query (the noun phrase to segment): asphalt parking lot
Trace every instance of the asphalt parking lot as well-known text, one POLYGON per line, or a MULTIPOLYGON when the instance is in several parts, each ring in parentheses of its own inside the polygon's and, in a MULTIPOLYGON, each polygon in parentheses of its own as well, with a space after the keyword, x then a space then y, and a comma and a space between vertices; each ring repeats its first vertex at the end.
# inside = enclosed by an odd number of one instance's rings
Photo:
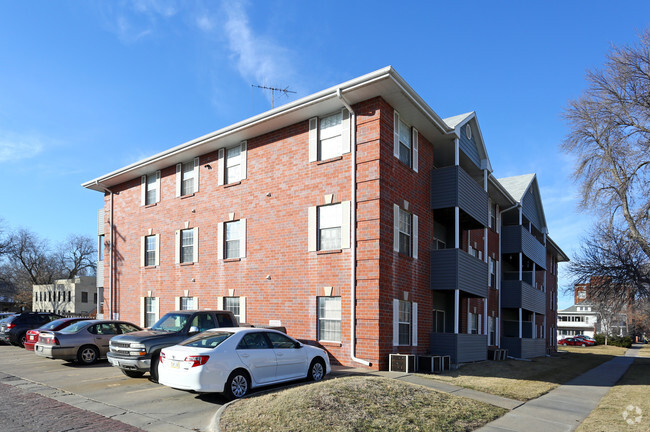
POLYGON ((219 395, 201 395, 172 389, 152 382, 146 377, 138 379, 128 378, 118 369, 113 367, 104 360, 90 366, 82 366, 78 364, 38 357, 33 352, 9 345, 0 345, 0 383, 11 385, 22 390, 37 394, 149 431, 163 432, 172 431, 208 431, 216 411, 227 401, 219 395))

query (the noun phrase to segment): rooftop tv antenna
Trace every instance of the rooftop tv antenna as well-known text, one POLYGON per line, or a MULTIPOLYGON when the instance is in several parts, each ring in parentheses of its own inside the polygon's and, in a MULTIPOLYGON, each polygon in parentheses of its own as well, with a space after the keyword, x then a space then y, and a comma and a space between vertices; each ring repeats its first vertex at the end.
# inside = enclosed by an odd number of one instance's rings
POLYGON ((288 85, 285 89, 280 88, 255 85, 251 84, 252 87, 270 91, 272 95, 272 108, 274 108, 274 101, 276 92, 281 95, 287 96, 288 98, 289 93, 291 93, 295 94, 297 92, 289 90, 288 89, 288 85))

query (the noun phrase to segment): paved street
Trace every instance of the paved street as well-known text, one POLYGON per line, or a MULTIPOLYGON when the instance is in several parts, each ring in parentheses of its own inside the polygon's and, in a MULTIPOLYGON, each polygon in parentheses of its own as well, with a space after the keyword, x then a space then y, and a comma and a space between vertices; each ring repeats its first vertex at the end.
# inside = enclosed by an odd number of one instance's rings
POLYGON ((12 346, 0 345, 0 417, 12 420, 6 423, 15 429, 5 429, 3 420, 3 430, 29 431, 104 430, 129 430, 123 423, 148 431, 165 432, 170 431, 207 431, 217 409, 226 401, 218 395, 199 395, 171 389, 151 382, 147 378, 134 379, 124 376, 119 369, 112 367, 105 361, 92 366, 84 366, 38 357, 31 352, 12 346), (49 425, 35 421, 20 418, 40 416, 50 420, 49 425))

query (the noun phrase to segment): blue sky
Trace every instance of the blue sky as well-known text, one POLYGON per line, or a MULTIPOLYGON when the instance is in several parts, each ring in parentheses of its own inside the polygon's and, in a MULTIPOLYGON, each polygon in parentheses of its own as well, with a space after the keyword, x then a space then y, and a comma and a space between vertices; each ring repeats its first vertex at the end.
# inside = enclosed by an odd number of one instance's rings
MULTIPOLYGON (((371 2, 259 1, 42 1, 0 2, 0 183, 0 213, 5 229, 25 227, 56 243, 72 233, 95 236, 95 211, 102 206, 102 194, 84 189, 79 184, 166 149, 269 109, 270 98, 250 84, 288 87, 298 94, 276 100, 276 106, 391 64, 442 118, 476 110, 496 177, 537 172, 551 237, 571 256, 591 222, 589 210, 578 212, 575 186, 570 178, 573 161, 557 149, 567 131, 561 115, 569 99, 577 97, 585 87, 584 71, 600 66, 610 45, 635 42, 638 34, 648 26, 650 3, 593 1, 485 2, 371 2)), ((572 305, 571 296, 561 297, 560 308, 572 305)), ((570 285, 569 279, 561 277, 562 286, 570 285)))

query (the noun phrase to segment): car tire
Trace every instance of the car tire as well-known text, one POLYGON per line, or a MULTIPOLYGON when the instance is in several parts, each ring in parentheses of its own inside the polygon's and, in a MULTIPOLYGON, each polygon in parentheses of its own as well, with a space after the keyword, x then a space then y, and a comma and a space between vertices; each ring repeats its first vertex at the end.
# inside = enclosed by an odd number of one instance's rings
POLYGON ((122 373, 127 376, 131 378, 141 378, 144 374, 144 372, 138 371, 121 369, 122 373))
POLYGON ((324 378, 325 374, 325 365, 322 359, 316 357, 311 363, 309 369, 308 376, 309 380, 314 381, 320 381, 324 378))
POLYGON ((584 347, 587 345, 584 343, 582 343, 581 346, 584 347))
POLYGON ((96 362, 99 356, 99 352, 97 348, 91 345, 84 345, 78 350, 77 357, 78 362, 85 365, 90 365, 96 362))
POLYGON ((159 355, 154 355, 151 360, 150 373, 150 380, 157 383, 158 381, 159 376, 158 372, 160 357, 159 355))
POLYGON ((17 346, 19 346, 23 348, 25 348, 26 337, 26 333, 22 333, 18 338, 18 342, 17 346))
POLYGON ((249 376, 247 372, 243 370, 239 369, 232 372, 228 378, 226 382, 225 389, 224 393, 229 400, 239 399, 247 395, 250 389, 250 385, 251 381, 249 376))

